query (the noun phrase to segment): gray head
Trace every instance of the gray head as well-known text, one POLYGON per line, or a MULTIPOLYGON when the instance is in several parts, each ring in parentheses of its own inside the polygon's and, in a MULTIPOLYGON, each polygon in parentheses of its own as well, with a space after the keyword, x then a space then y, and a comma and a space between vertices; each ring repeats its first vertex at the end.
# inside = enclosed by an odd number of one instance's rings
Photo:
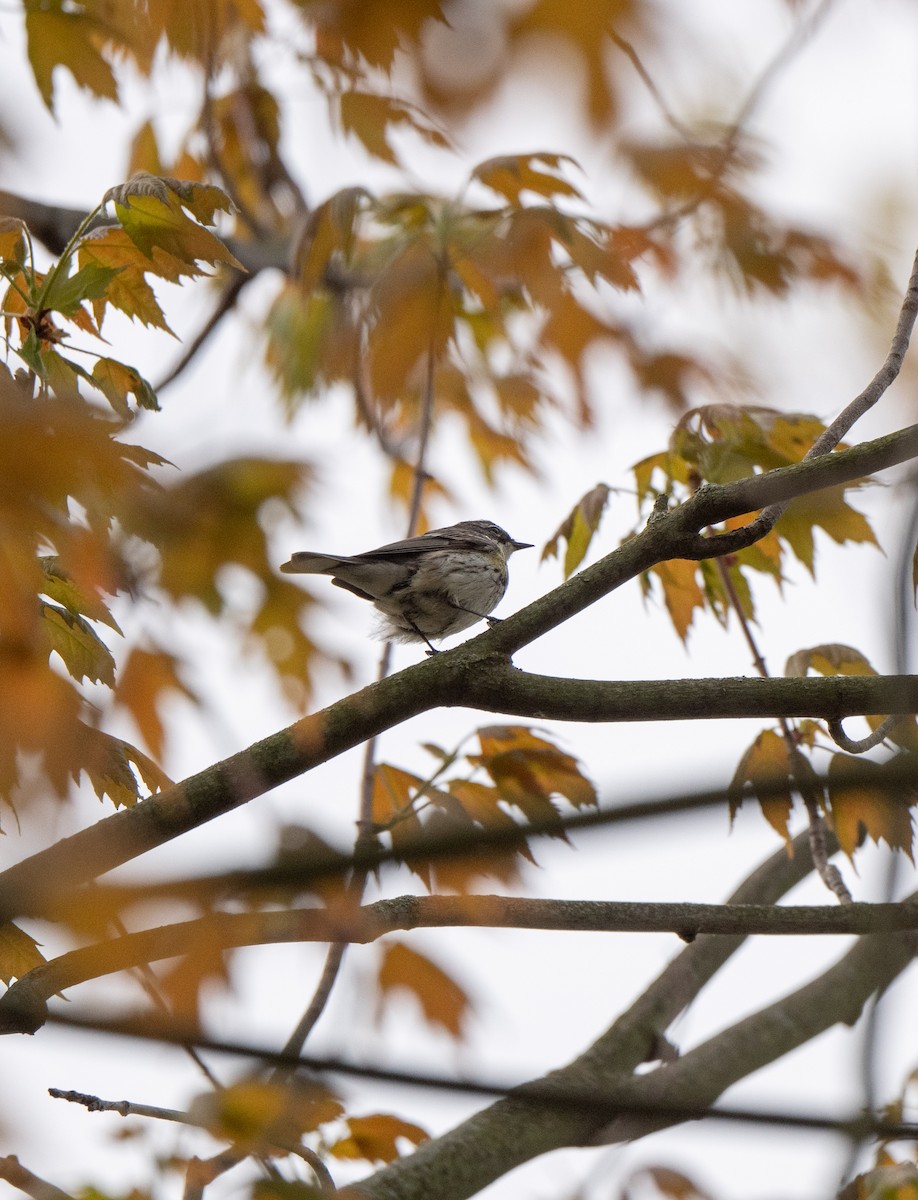
POLYGON ((460 521, 454 528, 458 530, 466 530, 471 534, 487 538, 499 546, 507 559, 515 551, 527 548, 532 548, 532 544, 516 541, 502 528, 490 520, 460 521))

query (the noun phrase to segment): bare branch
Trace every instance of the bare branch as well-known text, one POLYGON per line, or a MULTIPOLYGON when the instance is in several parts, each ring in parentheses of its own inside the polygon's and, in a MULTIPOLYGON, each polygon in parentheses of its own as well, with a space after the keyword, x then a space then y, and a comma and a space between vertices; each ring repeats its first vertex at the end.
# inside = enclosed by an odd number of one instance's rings
MULTIPOLYGON (((221 913, 123 936, 68 952, 32 970, 10 987, 0 1006, 0 1012, 39 1013, 47 1002, 62 991, 102 976, 190 952, 205 942, 226 949, 256 945, 331 941, 337 944, 369 944, 393 932, 429 928, 479 928, 607 933, 611 932, 670 933, 690 943, 701 935, 734 936, 793 936, 875 934, 918 929, 918 904, 848 904, 841 908, 820 905, 775 907, 771 905, 578 901, 489 895, 431 896, 402 895, 343 912, 314 908, 289 909, 282 912, 221 913)), ((93 1111, 116 1111, 183 1121, 184 1114, 167 1116, 123 1101, 103 1103, 80 1093, 52 1091, 53 1096, 84 1104, 93 1111)), ((283 1051, 293 1058, 299 1049, 292 1038, 283 1051)))
POLYGON ((31 1172, 21 1164, 15 1155, 0 1157, 0 1178, 35 1200, 75 1200, 72 1195, 31 1172))

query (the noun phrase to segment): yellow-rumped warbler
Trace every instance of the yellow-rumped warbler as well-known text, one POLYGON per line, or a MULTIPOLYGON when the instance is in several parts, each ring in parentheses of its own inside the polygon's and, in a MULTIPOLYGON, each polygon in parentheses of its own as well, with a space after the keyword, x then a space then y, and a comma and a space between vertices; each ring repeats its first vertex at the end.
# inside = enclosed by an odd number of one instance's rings
POLYGON ((286 573, 327 574, 334 584, 372 602, 383 615, 377 634, 383 638, 405 642, 424 641, 435 652, 430 639, 440 639, 461 631, 488 617, 505 593, 509 579, 507 561, 512 553, 532 545, 516 541, 491 521, 462 522, 353 556, 338 556, 300 551, 279 568, 286 573))

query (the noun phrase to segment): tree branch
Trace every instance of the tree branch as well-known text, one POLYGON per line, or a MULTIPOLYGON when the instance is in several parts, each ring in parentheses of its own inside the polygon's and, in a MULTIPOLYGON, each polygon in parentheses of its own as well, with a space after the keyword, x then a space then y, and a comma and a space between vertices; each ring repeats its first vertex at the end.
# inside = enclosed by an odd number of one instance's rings
MULTIPOLYGON (((678 557, 704 557, 712 541, 697 530, 776 501, 844 483, 918 455, 918 425, 842 452, 718 487, 705 487, 679 508, 656 517, 641 534, 481 636, 368 687, 302 720, 130 809, 123 810, 0 873, 0 913, 31 911, 50 893, 84 883, 260 795, 419 713, 444 705, 466 705, 486 659, 504 657, 570 618, 655 563, 678 557)), ((859 711, 874 712, 880 705, 842 710, 829 696, 875 681, 833 678, 749 681, 750 686, 824 689, 829 715, 844 716, 859 711)), ((915 712, 908 690, 892 707, 915 712)), ((514 712, 505 699, 491 698, 504 712, 514 712)), ((715 553, 726 553, 729 547, 722 538, 716 542, 715 553)), ((823 715, 820 706, 800 714, 823 715)), ((595 685, 584 685, 582 695, 595 685)), ((518 715, 539 715, 525 710, 518 715)))
MULTIPOLYGON (((685 1112, 702 1114, 729 1085, 796 1048, 837 1023, 854 1024, 871 994, 887 986, 912 960, 918 948, 918 937, 912 933, 862 939, 844 958, 814 981, 720 1034, 689 1053, 641 1077, 632 1074, 639 1062, 620 1022, 572 1064, 546 1076, 537 1086, 541 1103, 510 1095, 444 1135, 420 1147, 416 1153, 378 1172, 343 1193, 350 1200, 423 1200, 435 1194, 439 1200, 464 1200, 520 1164, 556 1148, 633 1139, 685 1119, 685 1112), (609 1123, 601 1105, 578 1104, 576 1098, 588 1091, 619 1108, 622 1115, 609 1123)), ((681 963, 687 973, 691 946, 650 989, 655 992, 664 977, 681 963)), ((665 1007, 660 1015, 673 1020, 672 998, 655 996, 665 1007)), ((635 1007, 639 1009, 647 1002, 644 995, 635 1007)))
MULTIPOLYGON (((0 1032, 34 1032, 45 1022, 47 1001, 62 991, 103 976, 188 953, 205 944, 226 949, 269 944, 323 942, 369 944, 390 933, 425 928, 480 928, 608 933, 615 932, 672 933, 689 942, 701 935, 781 936, 875 934, 918 929, 918 903, 851 904, 841 908, 818 905, 776 907, 772 905, 577 901, 489 895, 433 896, 402 895, 357 908, 305 908, 253 913, 212 913, 200 918, 118 937, 62 954, 27 973, 0 997, 0 1032)), ((287 1047, 293 1055, 300 1047, 287 1047)))
POLYGON ((762 678, 731 678, 631 681, 582 680, 543 676, 519 670, 501 658, 487 661, 465 680, 462 704, 521 717, 599 723, 750 718, 755 717, 820 717, 829 721, 847 716, 880 713, 902 714, 918 712, 918 676, 762 678))
MULTIPOLYGON (((517 1165, 555 1148, 586 1143, 606 1122, 599 1114, 572 1107, 546 1107, 512 1096, 495 1103, 437 1139, 421 1146, 411 1157, 375 1173, 344 1196, 372 1200, 458 1200, 470 1196, 517 1165)), ((625 1078, 649 1057, 670 1024, 742 945, 743 936, 701 937, 681 952, 644 992, 576 1062, 538 1082, 562 1087, 569 1072, 588 1075, 590 1088, 601 1074, 604 1094, 609 1094, 609 1076, 625 1078)), ((729 898, 730 904, 774 904, 812 869, 806 834, 794 840, 794 857, 790 857, 782 850, 768 858, 729 898)))

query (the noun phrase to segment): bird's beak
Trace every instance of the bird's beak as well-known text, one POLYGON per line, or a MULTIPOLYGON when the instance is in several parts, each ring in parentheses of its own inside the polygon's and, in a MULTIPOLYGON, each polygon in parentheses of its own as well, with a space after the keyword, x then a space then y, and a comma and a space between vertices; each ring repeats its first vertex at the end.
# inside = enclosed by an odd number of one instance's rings
POLYGON ((515 552, 526 548, 533 548, 534 544, 524 543, 516 541, 511 541, 515 552))

